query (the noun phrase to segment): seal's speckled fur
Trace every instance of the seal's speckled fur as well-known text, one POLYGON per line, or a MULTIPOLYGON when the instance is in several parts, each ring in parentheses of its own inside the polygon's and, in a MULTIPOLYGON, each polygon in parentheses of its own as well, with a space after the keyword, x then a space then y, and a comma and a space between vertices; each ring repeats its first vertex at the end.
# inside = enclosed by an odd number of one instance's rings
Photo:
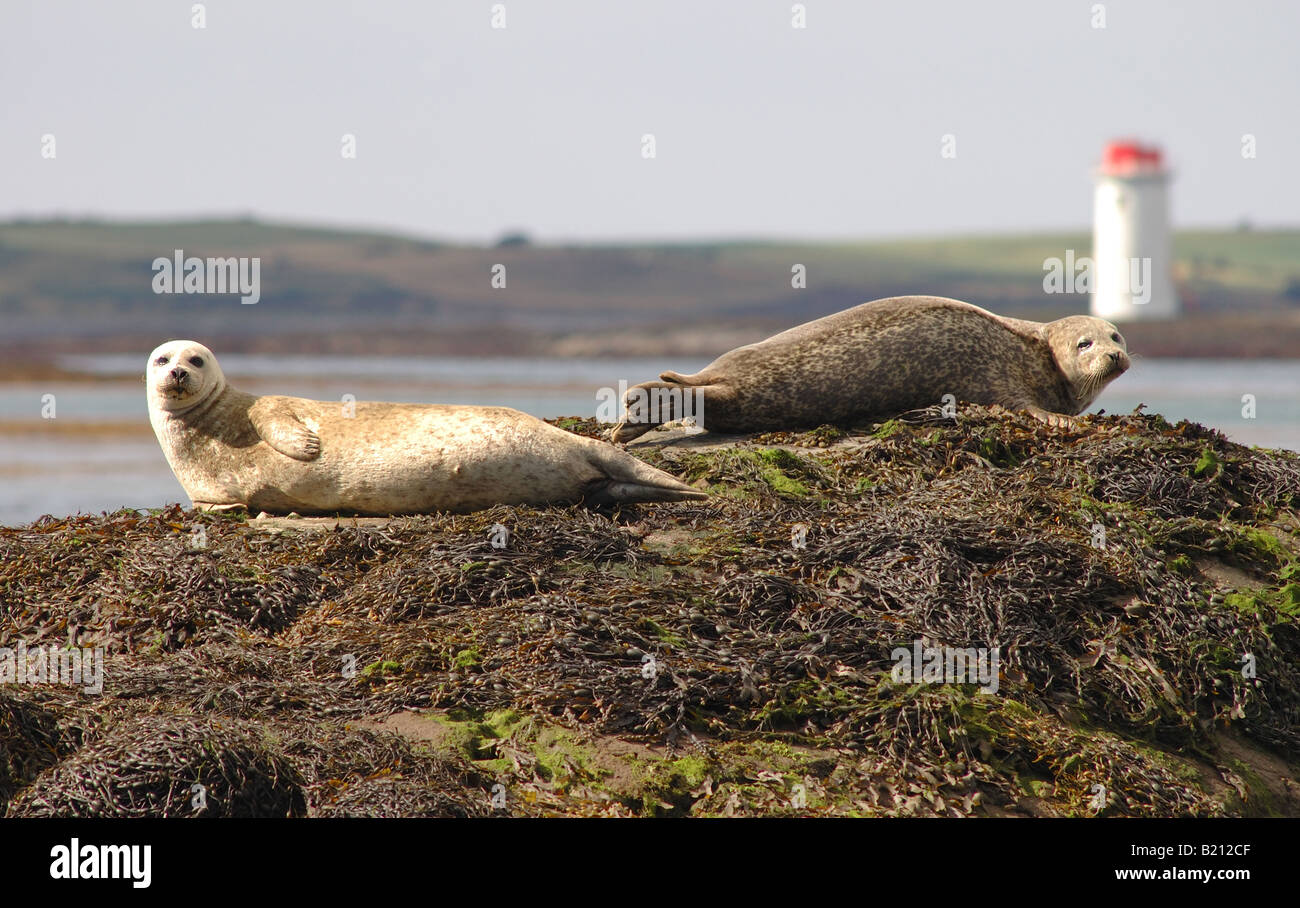
MULTIPOLYGON (((965 302, 938 297, 908 296, 877 300, 798 326, 763 341, 727 352, 694 376, 665 371, 658 382, 646 382, 629 391, 629 407, 637 390, 698 388, 703 393, 703 427, 718 432, 758 432, 887 417, 940 402, 950 393, 956 400, 1026 410, 1050 424, 1067 425, 1093 401, 1104 386, 1129 367, 1125 342, 1113 324, 1087 316, 1072 316, 1046 323, 1004 318, 965 302)), ((625 421, 614 430, 614 441, 633 440, 656 423, 625 421)))
POLYGON ((498 504, 545 504, 583 501, 589 504, 694 499, 707 496, 610 445, 569 433, 526 414, 505 407, 323 402, 280 396, 257 397, 229 387, 214 356, 205 346, 191 341, 171 341, 150 354, 147 377, 150 419, 170 466, 196 508, 247 507, 251 512, 378 515, 476 511, 498 504))

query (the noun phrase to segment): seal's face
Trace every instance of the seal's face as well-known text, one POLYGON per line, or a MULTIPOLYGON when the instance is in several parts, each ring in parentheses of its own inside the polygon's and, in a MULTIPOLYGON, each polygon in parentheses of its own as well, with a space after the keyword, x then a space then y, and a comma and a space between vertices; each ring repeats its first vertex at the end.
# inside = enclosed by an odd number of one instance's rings
POLYGON ((214 356, 206 346, 193 341, 175 340, 159 346, 150 354, 147 370, 148 393, 151 406, 172 414, 179 414, 197 405, 210 396, 221 392, 225 386, 224 376, 214 356))
POLYGON ((1107 385, 1129 368, 1130 362, 1125 341, 1115 325, 1102 319, 1086 316, 1072 316, 1049 323, 1046 327, 1046 334, 1058 365, 1070 384, 1080 412, 1087 408, 1107 385))

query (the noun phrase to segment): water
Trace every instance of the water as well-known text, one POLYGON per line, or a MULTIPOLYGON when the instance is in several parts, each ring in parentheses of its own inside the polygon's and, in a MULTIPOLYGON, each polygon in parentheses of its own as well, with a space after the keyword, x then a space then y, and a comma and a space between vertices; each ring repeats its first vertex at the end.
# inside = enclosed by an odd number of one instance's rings
MULTIPOLYGON (((78 356, 72 365, 104 377, 100 382, 0 383, 0 525, 22 524, 45 514, 96 513, 125 506, 154 507, 188 500, 167 466, 151 430, 144 401, 143 364, 138 356, 78 356), (56 420, 41 420, 43 395, 54 394, 56 420)), ((492 359, 223 355, 221 365, 234 384, 247 391, 336 400, 351 393, 359 400, 507 405, 541 417, 597 415, 597 390, 651 379, 666 367, 689 373, 705 366, 705 359, 492 359)), ((1218 428, 1238 443, 1300 450, 1300 361, 1197 360, 1137 359, 1130 371, 1104 392, 1094 409, 1125 413, 1142 403, 1174 422, 1185 418, 1218 428), (1254 395, 1255 418, 1243 417, 1243 395, 1254 395)))
POLYGON ((1300 450, 1300 360, 1137 359, 1129 371, 1105 390, 1090 412, 1124 413, 1145 402, 1147 412, 1161 413, 1171 422, 1187 419, 1218 429, 1238 444, 1300 450), (1247 395, 1254 398, 1254 417, 1246 416, 1247 395))
MULTIPOLYGON (((270 356, 223 354, 220 361, 227 378, 240 389, 256 394, 277 394, 335 401, 350 393, 360 400, 506 405, 543 418, 565 415, 595 415, 597 388, 617 389, 620 380, 633 384, 656 377, 665 367, 693 373, 708 363, 707 359, 682 358, 666 366, 661 358, 595 359, 270 356)), ((76 356, 58 365, 115 380, 101 383, 0 383, 0 422, 39 419, 42 394, 55 394, 57 419, 96 423, 148 421, 143 382, 144 361, 138 356, 118 355, 76 356)))

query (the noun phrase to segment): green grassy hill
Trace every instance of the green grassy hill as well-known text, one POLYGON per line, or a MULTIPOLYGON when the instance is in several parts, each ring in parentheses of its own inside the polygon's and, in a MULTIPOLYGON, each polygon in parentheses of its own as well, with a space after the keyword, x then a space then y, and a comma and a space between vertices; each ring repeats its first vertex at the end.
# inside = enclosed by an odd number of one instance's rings
MULTIPOLYGON (((460 246, 382 234, 233 220, 160 223, 20 221, 0 225, 0 349, 37 353, 83 348, 92 337, 98 350, 134 351, 166 336, 200 336, 219 341, 228 349, 584 354, 714 352, 873 298, 912 293, 947 295, 1022 317, 1051 318, 1086 308, 1082 296, 1043 294, 1043 263, 1047 258, 1089 254, 1090 237, 1081 233, 945 238, 822 244, 747 242, 637 246, 460 246), (261 262, 261 302, 243 307, 236 296, 154 295, 151 262, 180 248, 189 256, 257 256, 261 262), (807 289, 791 288, 791 266, 807 266, 807 289), (498 263, 507 267, 507 287, 493 289, 490 270, 498 263)), ((1187 233, 1177 235, 1175 277, 1191 315, 1264 315, 1269 325, 1247 327, 1265 344, 1285 345, 1271 325, 1300 313, 1300 231, 1187 233)), ((1234 348, 1251 352, 1249 336, 1234 348)), ((1204 335, 1222 339, 1222 326, 1204 335)))

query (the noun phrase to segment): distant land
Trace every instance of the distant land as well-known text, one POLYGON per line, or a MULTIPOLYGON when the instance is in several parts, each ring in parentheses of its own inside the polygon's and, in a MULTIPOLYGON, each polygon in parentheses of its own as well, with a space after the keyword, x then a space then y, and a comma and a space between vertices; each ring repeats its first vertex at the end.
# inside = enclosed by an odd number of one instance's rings
MULTIPOLYGON (((820 244, 746 241, 632 246, 535 245, 522 235, 509 236, 496 246, 472 247, 384 234, 235 220, 162 223, 57 220, 0 222, 0 377, 42 373, 57 356, 93 348, 98 352, 142 352, 171 337, 192 337, 227 352, 537 356, 714 355, 796 324, 875 298, 906 293, 958 297, 1001 313, 1042 320, 1087 310, 1085 294, 1045 294, 1043 264, 1048 258, 1090 254, 1091 237, 1084 233, 964 237, 820 244), (198 257, 259 256, 261 293, 257 305, 242 305, 237 295, 155 295, 151 262, 176 250, 198 257), (791 288, 791 267, 807 266, 807 289, 791 288), (506 288, 491 287, 492 267, 505 265, 506 288)), ((1187 315, 1175 323, 1136 323, 1123 326, 1131 349, 1147 356, 1300 357, 1300 230, 1178 232, 1175 239, 1175 278, 1187 315)))

